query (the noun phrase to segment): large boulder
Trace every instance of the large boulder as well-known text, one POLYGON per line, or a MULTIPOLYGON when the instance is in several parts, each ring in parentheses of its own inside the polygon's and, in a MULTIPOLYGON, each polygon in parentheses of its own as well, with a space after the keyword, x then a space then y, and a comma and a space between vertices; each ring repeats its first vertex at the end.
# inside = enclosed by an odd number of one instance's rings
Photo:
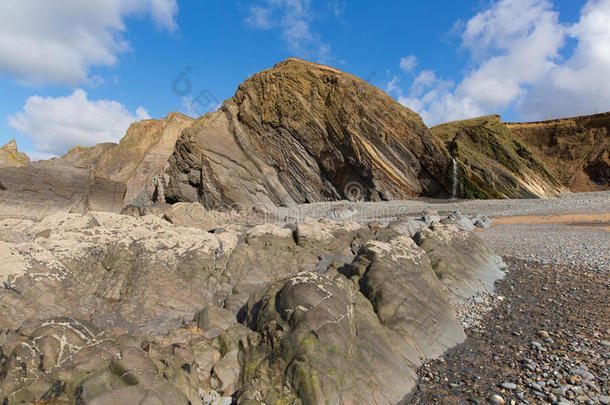
POLYGON ((393 404, 401 400, 414 386, 416 377, 413 371, 414 366, 393 349, 392 341, 379 321, 370 303, 358 290, 356 285, 342 276, 332 280, 326 276, 311 272, 304 272, 270 286, 262 294, 253 296, 248 305, 247 324, 261 334, 261 339, 244 346, 242 385, 238 398, 240 404, 258 404, 262 402, 269 404, 293 403, 298 398, 304 404, 364 403, 393 404))
POLYGON ((401 105, 380 90, 353 76, 330 67, 291 58, 250 78, 240 85, 234 97, 226 101, 219 111, 203 116, 183 132, 169 161, 169 182, 164 190, 167 201, 201 202, 208 208, 267 206, 289 206, 300 203, 350 198, 374 201, 409 198, 421 195, 435 195, 447 189, 451 162, 447 151, 430 133, 419 116, 401 105))
POLYGON ((362 293, 370 300, 377 315, 383 325, 389 328, 394 338, 391 343, 404 357, 411 358, 415 363, 421 359, 437 357, 449 348, 465 341, 465 335, 452 307, 448 302, 443 286, 433 270, 426 252, 418 247, 410 237, 400 236, 387 242, 369 241, 363 247, 358 257, 351 265, 350 276, 358 281, 362 293))
POLYGON ((500 258, 474 233, 461 230, 454 225, 435 223, 428 227, 421 230, 413 237, 418 246, 426 252, 435 273, 453 301, 462 301, 481 292, 493 292, 495 281, 504 277, 506 266, 500 258))

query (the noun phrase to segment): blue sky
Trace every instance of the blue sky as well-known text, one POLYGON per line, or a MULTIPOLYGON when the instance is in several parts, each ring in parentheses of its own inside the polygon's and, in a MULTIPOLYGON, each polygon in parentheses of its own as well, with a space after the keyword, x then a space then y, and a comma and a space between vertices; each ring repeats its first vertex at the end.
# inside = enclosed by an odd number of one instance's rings
POLYGON ((0 146, 15 137, 21 149, 38 158, 64 154, 74 144, 90 145, 104 141, 119 141, 131 121, 146 118, 161 118, 174 109, 197 117, 232 95, 239 84, 251 75, 291 56, 329 64, 365 79, 419 113, 428 124, 499 112, 505 121, 533 120, 610 110, 610 0, 540 0, 386 1, 382 4, 360 1, 276 0, 237 1, 185 0, 56 0, 47 3, 34 0, 2 0, 0 14, 0 146), (186 78, 192 86, 184 91, 184 81, 176 79, 186 78))

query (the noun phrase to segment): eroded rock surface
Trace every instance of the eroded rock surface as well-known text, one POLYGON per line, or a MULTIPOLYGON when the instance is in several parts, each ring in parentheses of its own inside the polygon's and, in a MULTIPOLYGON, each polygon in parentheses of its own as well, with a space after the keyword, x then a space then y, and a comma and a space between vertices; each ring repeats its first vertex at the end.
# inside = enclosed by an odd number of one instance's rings
MULTIPOLYGON (((500 275, 498 259, 471 234, 437 222, 425 223, 414 239, 395 230, 400 227, 331 220, 306 220, 290 228, 267 223, 254 226, 219 224, 212 232, 195 227, 179 227, 153 214, 140 217, 95 212, 86 214, 55 214, 38 221, 19 218, 0 219, 0 399, 11 405, 26 401, 108 404, 115 403, 230 403, 232 397, 237 403, 302 404, 362 403, 395 404, 408 394, 416 382, 414 371, 424 359, 436 357, 465 338, 452 304, 491 286, 500 275)), ((438 217, 430 211, 425 217, 432 221, 438 217)))
POLYGON ((495 281, 503 277, 505 266, 500 258, 490 249, 485 245, 483 241, 474 234, 459 229, 453 225, 447 225, 435 223, 430 226, 419 231, 414 237, 415 242, 425 251, 438 278, 448 292, 450 296, 458 300, 462 300, 474 295, 480 291, 492 292, 495 281))
POLYGON ((126 190, 125 184, 97 176, 87 169, 61 159, 56 158, 51 160, 34 162, 22 167, 13 167, 3 168, 0 172, 0 218, 20 216, 38 220, 53 213, 60 212, 75 212, 79 213, 90 211, 120 212, 123 206, 123 200, 126 190))
POLYGON ((572 191, 593 191, 610 189, 610 139, 608 135, 610 128, 610 112, 599 114, 559 119, 541 122, 523 123, 510 123, 506 124, 519 140, 528 146, 536 157, 545 164, 554 175, 567 187, 572 191))

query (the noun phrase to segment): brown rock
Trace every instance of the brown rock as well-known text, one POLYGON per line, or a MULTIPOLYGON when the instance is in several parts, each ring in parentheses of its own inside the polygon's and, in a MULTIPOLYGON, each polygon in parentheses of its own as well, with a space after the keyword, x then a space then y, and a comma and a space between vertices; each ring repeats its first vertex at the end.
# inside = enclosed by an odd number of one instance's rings
POLYGON ((234 97, 226 101, 219 111, 203 116, 183 132, 169 161, 169 183, 165 194, 169 202, 184 201, 201 202, 208 208, 224 208, 239 204, 243 207, 284 205, 349 198, 373 201, 410 198, 421 195, 434 195, 446 189, 450 165, 450 157, 444 148, 430 133, 418 115, 398 103, 386 94, 356 77, 329 67, 291 58, 250 78, 240 86, 234 97))
POLYGON ((0 168, 4 167, 21 166, 25 166, 30 162, 30 158, 24 153, 18 151, 17 145, 15 139, 13 139, 8 143, 1 148, 0 149, 0 168))
POLYGON ((52 160, 34 162, 22 167, 9 167, 0 171, 0 183, 3 189, 0 193, 0 202, 4 207, 3 213, 7 211, 9 216, 12 212, 19 217, 25 215, 30 218, 40 218, 58 211, 80 213, 91 210, 114 212, 121 212, 125 190, 125 184, 99 177, 94 175, 88 170, 61 159, 50 159, 52 160))
POLYGON ((193 119, 177 112, 172 112, 165 118, 157 120, 151 119, 133 123, 117 146, 108 150, 95 162, 93 169, 97 176, 125 183, 127 188, 125 199, 125 204, 145 204, 153 200, 163 200, 163 189, 158 187, 159 178, 173 150, 177 139, 183 129, 192 123, 193 119))
POLYGON ((610 128, 610 112, 600 114, 529 123, 510 123, 506 124, 519 140, 528 146, 536 158, 543 162, 564 186, 575 192, 605 190, 610 189, 610 139, 608 135, 610 128))
POLYGON ((456 196, 463 196, 467 198, 523 198, 554 197, 564 190, 559 182, 548 170, 543 163, 534 156, 527 146, 520 142, 511 129, 504 124, 497 115, 488 116, 443 124, 431 128, 432 133, 447 143, 449 149, 456 160, 458 170, 452 182, 456 182, 456 196))

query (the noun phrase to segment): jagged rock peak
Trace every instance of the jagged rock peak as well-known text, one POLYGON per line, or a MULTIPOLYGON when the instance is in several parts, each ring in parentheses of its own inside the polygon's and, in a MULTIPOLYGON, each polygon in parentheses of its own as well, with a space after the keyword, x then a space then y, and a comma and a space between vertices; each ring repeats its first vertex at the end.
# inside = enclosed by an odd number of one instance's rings
POLYGON ((13 152, 17 152, 18 150, 17 144, 15 139, 13 138, 11 141, 3 146, 2 149, 13 152))
POLYGON ((14 138, 12 140, 3 146, 0 150, 0 167, 23 166, 27 165, 30 161, 30 158, 24 152, 19 152, 17 144, 14 138))

